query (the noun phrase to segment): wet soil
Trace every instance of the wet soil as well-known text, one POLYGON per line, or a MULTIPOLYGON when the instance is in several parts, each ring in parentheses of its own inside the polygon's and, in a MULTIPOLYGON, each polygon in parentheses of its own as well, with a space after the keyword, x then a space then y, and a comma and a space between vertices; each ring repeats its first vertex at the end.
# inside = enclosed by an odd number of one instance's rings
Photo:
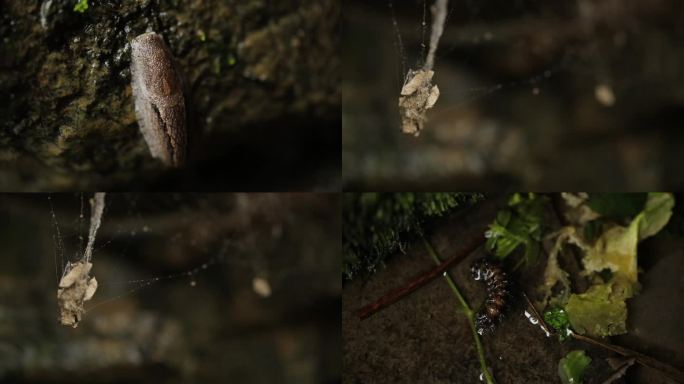
MULTIPOLYGON (((356 280, 343 286, 343 383, 476 383, 481 372, 470 329, 453 293, 442 278, 438 278, 392 305, 364 320, 359 320, 355 311, 433 267, 433 262, 420 243, 416 243, 408 249, 405 255, 395 255, 384 268, 366 281, 356 280)), ((640 249, 642 293, 628 303, 629 316, 628 335, 613 338, 613 342, 653 356, 680 369, 684 368, 684 333, 678 319, 684 311, 684 301, 681 294, 684 287, 684 280, 675 272, 684 267, 684 259, 680 257, 684 241, 681 237, 664 233, 645 242, 640 249)), ((558 360, 573 349, 585 349, 593 361, 587 373, 587 383, 602 383, 612 371, 605 359, 612 354, 576 341, 559 342, 555 337, 547 338, 539 327, 530 323, 524 315, 525 308, 519 296, 511 302, 507 316, 493 335, 482 338, 488 363, 498 383, 560 383, 557 372, 558 360)), ((493 214, 491 207, 454 215, 438 223, 430 240, 443 259, 456 255, 463 239, 484 233, 481 228, 492 220, 493 214)), ((472 261, 486 254, 481 247, 448 271, 472 307, 477 309, 485 296, 484 286, 471 278, 469 267, 472 261)), ((673 382, 654 370, 637 367, 615 383, 669 383, 673 382)), ((513 273, 512 278, 518 288, 530 293, 538 285, 545 264, 541 263, 531 269, 513 273)), ((548 221, 557 227, 559 223, 550 216, 548 221)), ((572 269, 570 261, 567 268, 572 269)))

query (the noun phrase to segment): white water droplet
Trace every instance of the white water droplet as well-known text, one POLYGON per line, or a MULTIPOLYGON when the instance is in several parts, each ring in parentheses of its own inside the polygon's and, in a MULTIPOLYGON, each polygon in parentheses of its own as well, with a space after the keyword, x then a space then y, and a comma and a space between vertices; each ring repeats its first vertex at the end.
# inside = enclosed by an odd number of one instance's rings
POLYGON ((271 294, 271 288, 269 283, 265 278, 259 277, 255 277, 252 283, 254 292, 258 294, 260 296, 266 298, 264 297, 269 297, 271 294))
POLYGON ((595 87, 595 97, 598 102, 607 107, 609 107, 615 104, 615 97, 614 93, 612 89, 609 85, 605 84, 600 84, 595 87))
POLYGON ((194 280, 193 279, 190 283, 191 286, 194 287, 196 286, 196 281, 194 280))

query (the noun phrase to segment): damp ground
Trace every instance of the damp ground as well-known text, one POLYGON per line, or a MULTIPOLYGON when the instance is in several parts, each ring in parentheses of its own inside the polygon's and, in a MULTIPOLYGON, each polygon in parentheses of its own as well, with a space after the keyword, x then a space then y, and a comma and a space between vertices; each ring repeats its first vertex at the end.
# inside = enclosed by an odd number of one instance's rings
MULTIPOLYGON (((394 255, 383 269, 365 281, 361 279, 346 283, 343 289, 343 383, 375 383, 382 382, 405 383, 476 383, 481 372, 470 329, 454 295, 442 277, 438 278, 406 297, 364 320, 359 320, 355 313, 357 309, 379 298, 391 290, 406 284, 414 277, 432 268, 434 264, 421 245, 417 243, 409 247, 405 255, 394 255)), ((684 311, 684 300, 680 294, 684 288, 681 274, 684 270, 684 238, 664 232, 640 245, 640 264, 645 270, 640 276, 643 287, 642 293, 628 302, 628 335, 611 338, 612 342, 655 357, 680 369, 684 368, 684 335, 679 319, 684 311)), ((594 361, 587 373, 587 383, 602 383, 612 371, 605 359, 611 355, 575 340, 560 344, 554 337, 547 338, 539 326, 531 324, 525 316, 523 302, 513 301, 508 316, 493 335, 483 337, 487 361, 499 383, 560 383, 557 372, 557 365, 560 358, 573 349, 585 349, 594 361)), ((497 208, 490 202, 486 207, 457 214, 438 222, 430 239, 443 259, 458 254, 466 238, 482 235, 483 229, 494 217, 497 208)), ((481 283, 472 280, 469 270, 470 262, 485 255, 483 249, 479 249, 448 270, 472 307, 477 308, 484 299, 485 291, 481 283)), ((626 379, 615 383, 672 383, 657 372, 632 366, 626 379)), ((540 265, 530 270, 513 274, 513 281, 529 293, 538 282, 544 267, 540 265)))

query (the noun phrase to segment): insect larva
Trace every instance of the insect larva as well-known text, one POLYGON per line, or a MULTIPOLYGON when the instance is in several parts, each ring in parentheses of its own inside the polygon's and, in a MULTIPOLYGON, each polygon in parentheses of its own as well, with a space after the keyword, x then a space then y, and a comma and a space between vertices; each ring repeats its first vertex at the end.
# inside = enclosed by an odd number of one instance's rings
POLYGON ((152 156, 159 159, 166 165, 179 166, 184 163, 186 150, 185 100, 183 95, 181 79, 172 55, 161 36, 153 32, 149 32, 138 36, 131 41, 131 66, 132 86, 136 115, 141 131, 152 156))
POLYGON ((487 298, 482 309, 476 314, 476 320, 477 332, 481 335, 493 332, 497 323, 501 321, 507 302, 509 295, 509 283, 506 274, 501 265, 495 262, 484 259, 479 259, 472 264, 471 269, 472 276, 476 280, 485 280, 487 291, 487 298))

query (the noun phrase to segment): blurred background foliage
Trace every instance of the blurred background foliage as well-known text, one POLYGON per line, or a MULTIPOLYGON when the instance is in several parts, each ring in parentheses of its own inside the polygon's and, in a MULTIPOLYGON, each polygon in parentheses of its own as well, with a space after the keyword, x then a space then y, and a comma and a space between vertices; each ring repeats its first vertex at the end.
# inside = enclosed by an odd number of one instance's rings
POLYGON ((407 244, 423 231, 432 219, 469 207, 484 199, 484 194, 460 193, 346 193, 344 197, 343 216, 343 276, 347 279, 352 279, 358 276, 367 277, 384 265, 385 259, 397 252, 402 252, 407 244))

